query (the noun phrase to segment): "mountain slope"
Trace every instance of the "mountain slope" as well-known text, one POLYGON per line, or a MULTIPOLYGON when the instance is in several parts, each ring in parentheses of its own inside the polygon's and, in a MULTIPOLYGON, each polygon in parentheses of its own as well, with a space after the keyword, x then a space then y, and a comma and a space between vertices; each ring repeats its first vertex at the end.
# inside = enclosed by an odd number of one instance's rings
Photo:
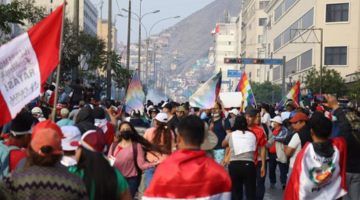
POLYGON ((180 61, 177 68, 179 73, 185 72, 195 63, 197 59, 202 58, 206 56, 210 47, 214 45, 214 39, 211 35, 211 32, 214 28, 217 23, 225 21, 225 17, 227 12, 232 16, 238 16, 241 6, 241 0, 216 0, 202 9, 194 13, 178 23, 172 27, 173 32, 171 34, 170 43, 168 47, 170 51, 177 50, 185 54, 180 61))

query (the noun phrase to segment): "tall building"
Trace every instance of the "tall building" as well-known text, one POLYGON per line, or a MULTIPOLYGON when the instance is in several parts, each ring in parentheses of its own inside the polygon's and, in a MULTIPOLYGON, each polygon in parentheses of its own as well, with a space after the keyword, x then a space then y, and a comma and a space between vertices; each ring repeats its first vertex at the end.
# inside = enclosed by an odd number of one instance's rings
MULTIPOLYGON (((269 0, 243 0, 242 10, 240 13, 242 19, 241 26, 241 51, 240 58, 265 58, 266 48, 264 41, 264 26, 266 25, 267 15, 264 10, 269 3, 269 0)), ((265 65, 242 65, 241 70, 246 72, 247 76, 249 80, 258 82, 262 82, 266 80, 267 70, 268 67, 265 65)))
MULTIPOLYGON (((104 40, 105 42, 106 48, 106 52, 107 50, 108 36, 108 19, 97 19, 98 21, 97 30, 97 34, 99 38, 104 40)), ((115 26, 116 25, 112 23, 111 30, 111 50, 116 50, 117 48, 117 30, 115 26)))
MULTIPOLYGON (((68 19, 72 20, 74 19, 74 15, 75 13, 79 13, 79 25, 80 29, 94 36, 98 35, 97 34, 97 20, 98 12, 96 8, 91 2, 90 0, 79 0, 79 11, 75 11, 75 1, 67 1, 66 12, 66 14, 65 14, 68 19)), ((41 6, 45 7, 48 11, 50 13, 63 3, 63 0, 35 0, 35 5, 37 6, 41 6)))
POLYGON ((227 92, 232 91, 233 84, 238 84, 233 81, 231 77, 228 77, 228 70, 234 70, 238 69, 238 65, 234 64, 228 64, 224 63, 224 58, 233 58, 237 57, 236 53, 237 53, 236 35, 237 31, 236 26, 237 17, 231 17, 227 22, 223 23, 217 23, 215 28, 215 32, 213 32, 214 36, 214 63, 215 69, 214 73, 218 73, 221 69, 222 73, 222 81, 221 92, 227 92))
MULTIPOLYGON (((296 80, 304 81, 306 71, 314 67, 319 70, 322 59, 322 66, 338 71, 347 82, 353 81, 354 73, 359 70, 360 62, 359 56, 360 42, 360 26, 359 22, 360 14, 358 11, 360 8, 360 1, 356 0, 329 0, 325 1, 303 0, 272 0, 265 10, 268 15, 266 38, 267 53, 268 57, 279 58, 286 56, 285 79, 290 84, 296 80), (323 37, 321 37, 321 32, 321 28, 323 32, 323 37), (321 43, 323 47, 321 50, 321 43)), ((279 84, 282 82, 282 66, 273 66, 269 71, 269 79, 273 82, 279 84)), ((301 88, 306 88, 303 84, 301 88)), ((303 93, 308 92, 304 89, 303 93)), ((312 91, 316 93, 320 91, 312 91)))

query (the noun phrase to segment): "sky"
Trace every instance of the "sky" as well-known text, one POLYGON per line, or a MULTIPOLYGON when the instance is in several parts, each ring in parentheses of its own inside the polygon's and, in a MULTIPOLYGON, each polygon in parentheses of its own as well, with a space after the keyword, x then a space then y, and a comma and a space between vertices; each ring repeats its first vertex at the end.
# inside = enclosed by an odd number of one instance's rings
MULTIPOLYGON (((151 35, 161 32, 162 30, 172 26, 193 13, 211 3, 216 0, 142 0, 142 15, 156 10, 160 10, 160 12, 153 14, 148 14, 142 18, 142 24, 146 27, 148 34, 151 28, 154 24, 160 20, 177 16, 181 18, 165 20, 160 22, 155 25, 151 31, 151 35)), ((115 15, 120 14, 127 16, 127 12, 123 11, 122 8, 128 10, 128 6, 129 0, 112 0, 112 16, 113 23, 116 17, 116 26, 118 33, 117 40, 122 41, 125 45, 127 41, 127 35, 128 19, 123 17, 115 15)), ((97 8, 100 16, 100 9, 101 1, 104 2, 102 10, 102 18, 108 19, 108 0, 90 0, 97 8)), ((139 33, 139 22, 133 19, 132 18, 131 25, 131 42, 138 42, 139 33)), ((131 6, 132 12, 138 15, 140 10, 140 0, 131 0, 131 6)), ((145 39, 146 37, 145 29, 142 26, 142 39, 145 39)), ((137 18, 134 14, 132 17, 137 18)))

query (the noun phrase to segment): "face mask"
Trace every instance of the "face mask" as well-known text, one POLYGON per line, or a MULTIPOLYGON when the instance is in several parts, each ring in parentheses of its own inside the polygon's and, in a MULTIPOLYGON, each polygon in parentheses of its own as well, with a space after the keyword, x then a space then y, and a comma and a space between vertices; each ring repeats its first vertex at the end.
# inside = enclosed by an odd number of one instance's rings
POLYGON ((214 113, 213 112, 212 117, 219 117, 220 116, 219 113, 214 113))
POLYGON ((132 132, 133 131, 122 131, 121 133, 121 137, 125 140, 126 140, 130 139, 132 132))

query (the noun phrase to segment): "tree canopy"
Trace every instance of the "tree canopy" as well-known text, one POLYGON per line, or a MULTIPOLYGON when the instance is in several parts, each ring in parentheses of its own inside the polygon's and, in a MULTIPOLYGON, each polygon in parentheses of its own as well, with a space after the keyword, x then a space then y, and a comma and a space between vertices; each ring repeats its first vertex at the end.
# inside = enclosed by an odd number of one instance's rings
MULTIPOLYGON (((342 78, 339 72, 333 69, 328 69, 327 67, 323 67, 322 72, 322 93, 325 94, 333 94, 339 96, 344 95, 346 92, 345 80, 342 78)), ((320 92, 320 70, 316 70, 315 68, 311 68, 313 69, 308 70, 305 76, 305 81, 304 81, 306 88, 310 90, 314 94, 316 94, 320 92)))
POLYGON ((275 103, 281 101, 282 97, 281 96, 281 87, 268 81, 266 81, 262 83, 255 82, 251 82, 251 88, 257 102, 258 103, 275 103))

